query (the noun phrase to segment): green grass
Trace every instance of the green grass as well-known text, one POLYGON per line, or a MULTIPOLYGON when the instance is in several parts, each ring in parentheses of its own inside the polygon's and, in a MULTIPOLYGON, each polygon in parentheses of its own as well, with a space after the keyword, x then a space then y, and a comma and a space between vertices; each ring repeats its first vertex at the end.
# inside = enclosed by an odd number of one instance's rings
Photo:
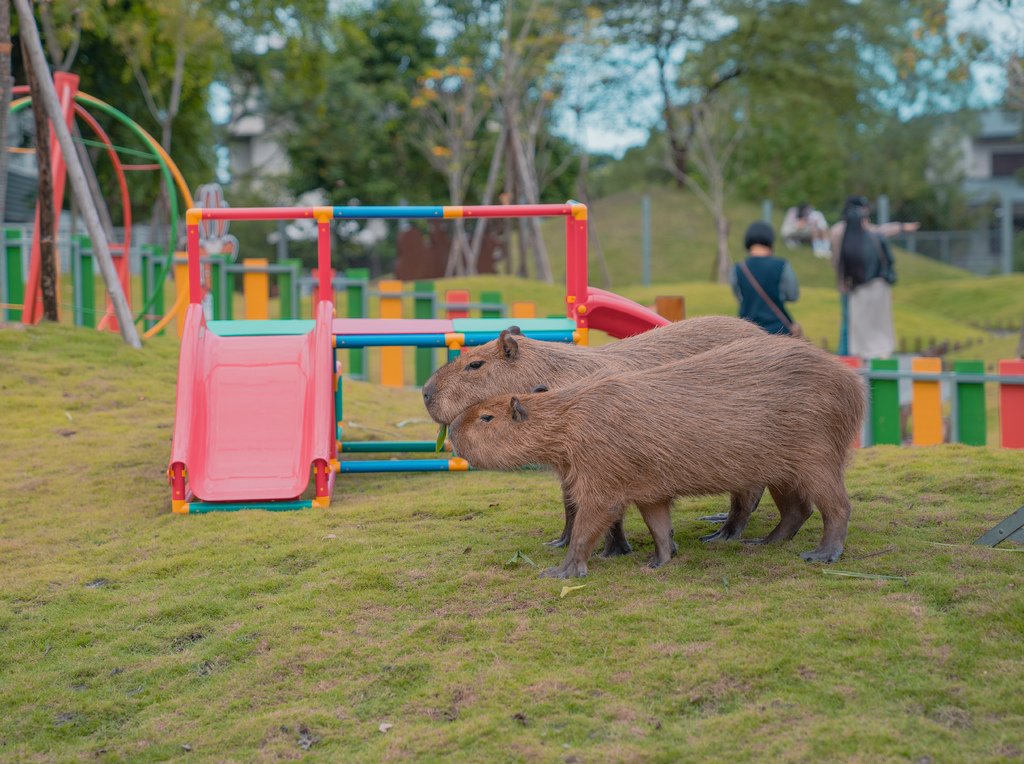
MULTIPOLYGON (((177 343, 163 338, 134 353, 112 336, 48 326, 0 330, 0 432, 0 652, 1 760, 155 761, 189 754, 201 760, 458 761, 900 760, 973 761, 1021 758, 1024 664, 1018 659, 1024 615, 1020 554, 971 547, 970 542, 1021 504, 1022 452, 956 447, 869 450, 857 454, 848 477, 854 508, 846 557, 835 569, 904 577, 906 582, 828 577, 795 554, 816 544, 821 522, 815 515, 791 544, 766 550, 734 544, 705 548, 696 539, 708 529, 698 515, 723 508, 724 496, 682 501, 674 514, 679 557, 657 572, 642 569, 652 545, 635 512, 626 517, 633 557, 594 561, 585 587, 560 598, 562 583, 538 578, 529 563, 505 564, 519 550, 543 568, 562 556, 540 543, 561 529, 557 483, 547 473, 368 476, 343 479, 327 511, 173 517, 164 476, 173 416, 177 343)), ((415 391, 383 391, 367 384, 346 384, 346 422, 407 437, 430 437, 424 416, 415 391)), ((768 530, 775 513, 767 499, 748 532, 768 530)))

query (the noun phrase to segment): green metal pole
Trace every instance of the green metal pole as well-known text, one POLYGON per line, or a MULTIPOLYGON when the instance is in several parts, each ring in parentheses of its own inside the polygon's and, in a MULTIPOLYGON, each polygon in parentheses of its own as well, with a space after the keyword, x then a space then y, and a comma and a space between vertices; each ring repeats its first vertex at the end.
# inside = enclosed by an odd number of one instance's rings
POLYGON ((229 295, 227 288, 226 269, 228 258, 223 255, 209 255, 211 284, 210 288, 213 304, 212 314, 215 320, 226 320, 230 318, 229 295))
MULTIPOLYGON (((19 305, 24 304, 24 277, 22 263, 22 235, 19 229, 4 229, 5 270, 7 290, 4 301, 6 304, 19 305)), ((16 308, 0 310, 0 314, 7 321, 17 321, 22 310, 16 308)))
POLYGON ((293 299, 294 287, 297 280, 300 268, 300 261, 296 259, 287 259, 279 262, 288 267, 289 271, 277 274, 278 282, 279 308, 280 319, 294 319, 298 318, 297 312, 298 308, 293 299))
MULTIPOLYGON (((900 445, 901 439, 899 395, 898 380, 870 380, 871 441, 873 445, 900 445)), ((869 368, 873 371, 898 371, 898 359, 872 359, 869 368)))
MULTIPOLYGON (((347 317, 352 318, 365 318, 364 311, 366 292, 369 279, 369 270, 364 268, 351 268, 346 270, 346 278, 360 282, 346 286, 347 306, 347 317)), ((349 360, 350 364, 349 375, 356 378, 365 378, 366 372, 366 352, 364 348, 349 350, 349 360)))
POLYGON ((481 293, 481 303, 496 306, 493 308, 485 308, 481 310, 481 318, 500 318, 502 314, 499 307, 502 303, 502 297, 500 292, 494 291, 486 291, 481 293))
POLYGON ((95 328, 96 324, 96 302, 95 297, 96 289, 92 249, 90 239, 84 235, 78 234, 73 237, 71 253, 72 261, 74 325, 95 328))
MULTIPOLYGON (((433 281, 414 281, 414 292, 426 296, 415 296, 414 301, 414 318, 419 319, 434 319, 433 281)), ((415 348, 415 377, 416 385, 421 386, 425 384, 434 371, 436 354, 434 348, 415 348)))
MULTIPOLYGON (((984 383, 964 383, 957 381, 955 385, 955 393, 957 397, 957 414, 959 442, 969 445, 985 446, 987 442, 987 427, 984 383)), ((954 361, 954 373, 959 374, 985 374, 985 366, 983 361, 954 361)))

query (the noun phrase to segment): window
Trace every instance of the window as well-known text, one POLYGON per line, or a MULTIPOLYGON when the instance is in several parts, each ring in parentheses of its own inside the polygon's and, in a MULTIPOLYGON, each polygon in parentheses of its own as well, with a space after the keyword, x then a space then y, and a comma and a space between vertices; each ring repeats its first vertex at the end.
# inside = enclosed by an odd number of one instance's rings
POLYGON ((1019 171, 1024 170, 1024 150, 1020 151, 1001 151, 993 152, 992 157, 992 177, 1008 177, 1016 175, 1019 171))

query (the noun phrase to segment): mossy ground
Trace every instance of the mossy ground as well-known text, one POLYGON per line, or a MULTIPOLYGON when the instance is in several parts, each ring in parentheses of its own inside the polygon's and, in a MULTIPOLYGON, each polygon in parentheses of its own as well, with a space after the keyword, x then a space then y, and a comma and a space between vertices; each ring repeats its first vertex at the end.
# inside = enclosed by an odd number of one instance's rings
MULTIPOLYGON (((847 479, 855 508, 845 557, 834 569, 902 577, 899 581, 840 578, 799 560, 796 552, 815 545, 821 526, 816 514, 792 543, 774 548, 702 545, 700 515, 723 508, 724 497, 680 501, 674 515, 679 557, 657 572, 643 569, 652 544, 635 511, 626 518, 633 556, 593 562, 585 586, 561 597, 562 583, 539 578, 529 563, 506 564, 518 550, 543 569, 562 555, 542 544, 562 527, 557 485, 547 473, 363 476, 341 480, 327 511, 173 516, 164 475, 172 426, 177 344, 160 338, 137 353, 112 337, 59 326, 0 330, 0 616, 0 759, 8 761, 149 761, 188 756, 197 760, 454 761, 966 761, 1019 760, 1024 754, 1024 666, 1019 653, 1024 624, 1023 554, 973 547, 970 542, 1023 503, 1024 452, 959 447, 870 449, 857 454, 847 479)), ((431 437, 423 416, 416 392, 348 383, 346 421, 408 437, 431 437)), ((751 522, 751 536, 770 529, 776 512, 767 498, 751 522)))

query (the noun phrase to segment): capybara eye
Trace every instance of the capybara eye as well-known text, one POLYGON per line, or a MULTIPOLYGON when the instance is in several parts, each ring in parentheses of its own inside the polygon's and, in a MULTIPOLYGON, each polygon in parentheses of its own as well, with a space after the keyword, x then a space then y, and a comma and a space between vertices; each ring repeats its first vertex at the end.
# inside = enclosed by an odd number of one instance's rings
POLYGON ((489 422, 493 420, 493 415, 488 414, 484 414, 480 416, 480 419, 485 422, 489 422))
POLYGON ((467 369, 478 369, 484 364, 484 360, 477 360, 467 364, 467 369))

